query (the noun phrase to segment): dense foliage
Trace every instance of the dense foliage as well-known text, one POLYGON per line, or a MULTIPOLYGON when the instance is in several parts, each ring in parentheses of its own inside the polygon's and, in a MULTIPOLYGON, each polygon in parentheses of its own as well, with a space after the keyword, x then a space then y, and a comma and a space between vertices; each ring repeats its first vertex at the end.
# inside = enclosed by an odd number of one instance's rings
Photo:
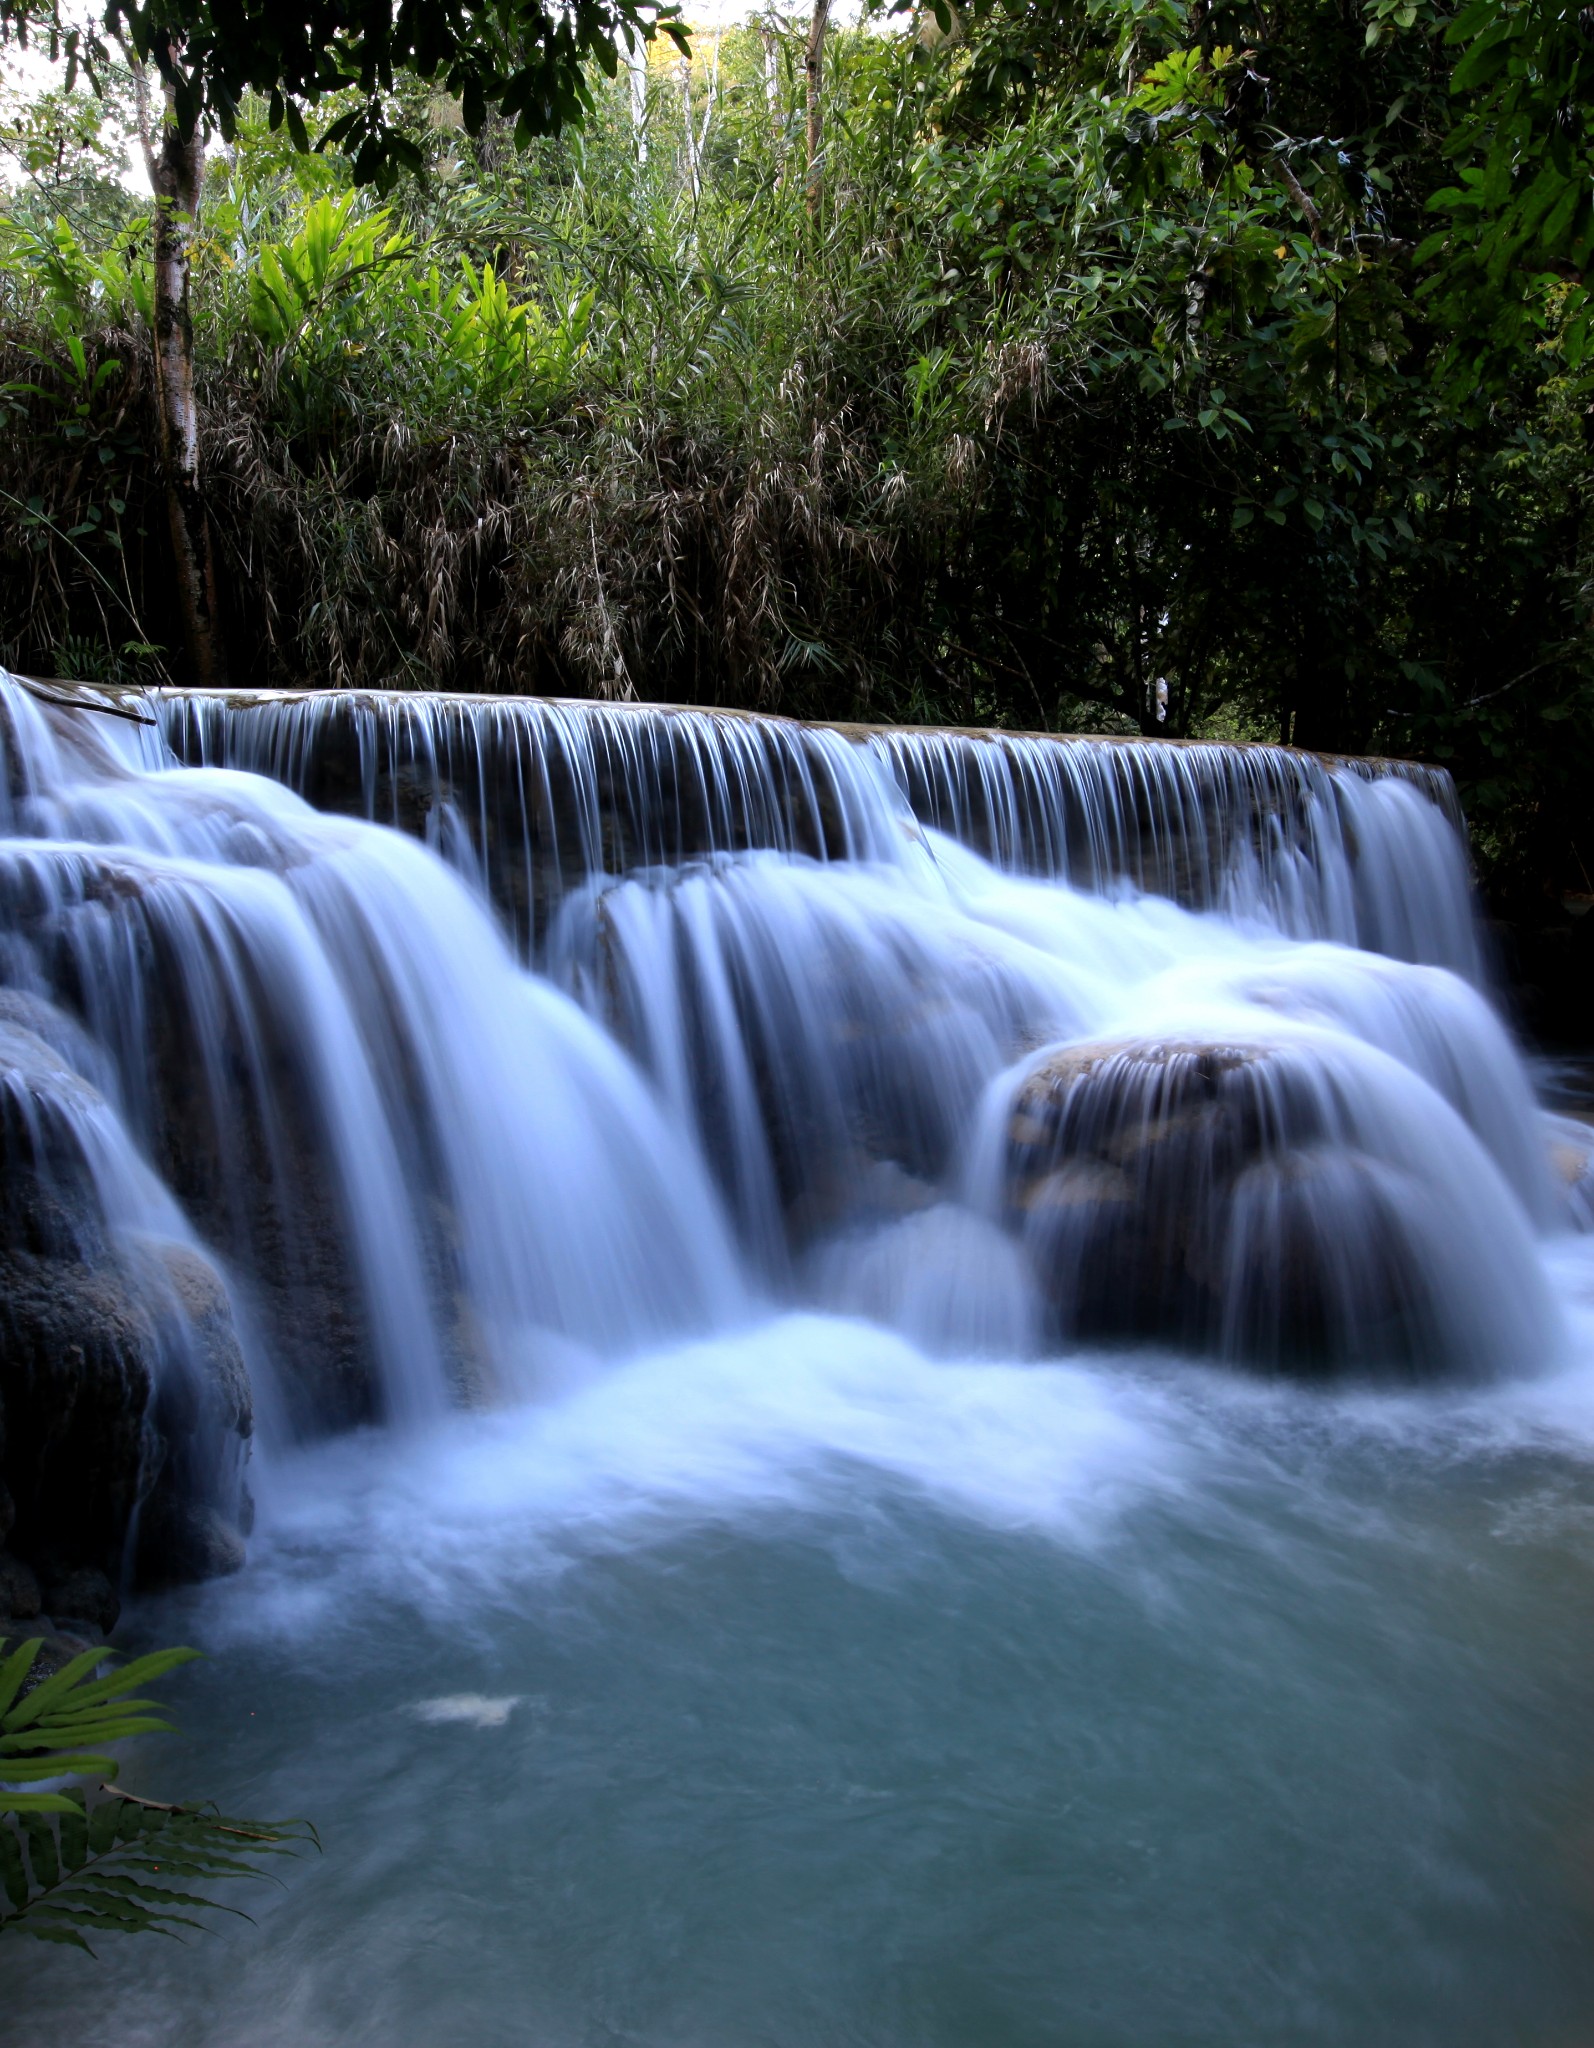
MULTIPOLYGON (((1322 748, 1415 752, 1456 768, 1495 883, 1531 892, 1589 891, 1583 786, 1594 751, 1586 512, 1591 131, 1582 15, 1508 0, 1189 0, 1014 3, 835 32, 826 69, 825 186, 817 209, 802 165, 804 24, 770 16, 593 85, 583 128, 517 149, 512 124, 397 74, 381 117, 424 157, 424 176, 377 193, 336 146, 304 157, 267 98, 241 94, 207 172, 192 283, 206 481, 233 681, 535 690, 749 704, 812 715, 1271 737, 1322 748)), ((8 459, 0 478, 0 657, 23 669, 148 678, 179 669, 150 428, 146 207, 114 177, 120 87, 98 103, 79 90, 14 99, 9 132, 20 165, 1 245, 8 459)), ((359 85, 307 109, 310 143, 366 104, 359 85)))
POLYGON ((157 1703, 131 1695, 197 1654, 187 1648, 157 1652, 107 1671, 115 1652, 92 1647, 55 1668, 44 1658, 41 1639, 10 1643, 0 1637, 0 1935, 19 1934, 92 1952, 89 1936, 97 1932, 165 1932, 206 1927, 193 1915, 234 1910, 189 1887, 262 1874, 261 1860, 316 1842, 308 1823, 265 1823, 227 1818, 208 1805, 159 1803, 114 1789, 119 1764, 105 1747, 133 1736, 171 1730, 157 1703))

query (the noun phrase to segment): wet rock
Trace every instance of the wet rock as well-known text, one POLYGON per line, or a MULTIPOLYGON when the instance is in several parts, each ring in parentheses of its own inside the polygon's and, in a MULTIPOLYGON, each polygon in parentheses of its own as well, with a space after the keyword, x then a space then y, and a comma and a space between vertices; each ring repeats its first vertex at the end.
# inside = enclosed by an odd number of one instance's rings
POLYGON ((106 1109, 96 1090, 66 1060, 49 1033, 52 1019, 59 1023, 63 1040, 69 1036, 65 1021, 47 1005, 9 990, 0 993, 12 999, 0 1013, 0 1243, 48 1256, 88 1260, 107 1256, 108 1244, 100 1197, 84 1144, 84 1126, 106 1109))
POLYGON ((91 1641, 101 1639, 113 1630, 120 1613, 120 1599, 108 1575, 94 1568, 82 1567, 43 1578, 43 1605, 54 1621, 57 1632, 85 1636, 91 1641))
POLYGON ((185 1005, 180 961, 152 973, 151 984, 171 992, 151 1017, 148 1069, 160 1086, 151 1110, 156 1168, 196 1230, 233 1273, 250 1276, 242 1305, 271 1348, 291 1427, 302 1434, 369 1423, 380 1413, 370 1334, 328 1132, 315 1113, 318 1084, 295 1020, 263 1001, 218 1017, 185 1005), (207 1086, 193 1086, 194 1074, 206 1074, 207 1086))
POLYGON ((237 1573, 246 1561, 246 1548, 241 1534, 216 1508, 163 1493, 152 1498, 141 1514, 138 1535, 137 1571, 140 1584, 153 1589, 200 1582, 237 1573))
POLYGON ((37 1642, 38 1647, 19 1694, 24 1697, 88 1649, 98 1647, 103 1640, 101 1633, 85 1624, 71 1630, 63 1629, 49 1617, 27 1622, 0 1617, 0 1647, 9 1652, 29 1640, 37 1642))
POLYGON ((0 1553, 0 1614, 19 1620, 30 1620, 40 1614, 42 1606, 41 1590, 35 1572, 19 1559, 0 1553))
POLYGON ((216 1268, 192 1247, 167 1243, 147 1249, 144 1294, 156 1316, 163 1360, 149 1416, 160 1450, 158 1470, 145 1461, 149 1493, 140 1512, 134 1571, 141 1587, 188 1583, 236 1571, 244 1563, 243 1520, 253 1510, 242 1482, 243 1462, 253 1425, 251 1390, 225 1286, 216 1268))
POLYGON ((80 1033, 48 1005, 15 990, 0 990, 0 1535, 19 1571, 32 1566, 43 1592, 0 1585, 0 1610, 65 1613, 101 1635, 114 1624, 127 1535, 140 1501, 152 1489, 220 1511, 237 1498, 252 1419, 248 1379, 225 1287, 212 1264, 192 1247, 140 1238, 109 1220, 98 1185, 95 1148, 122 1146, 126 1174, 138 1172, 107 1104, 67 1057, 86 1058, 80 1033))
POLYGON ((0 1398, 5 1414, 4 1479, 17 1504, 13 1548, 35 1558, 55 1552, 104 1567, 119 1558, 124 1535, 138 1498, 145 1446, 144 1421, 153 1386, 157 1343, 154 1325, 119 1268, 41 1257, 15 1249, 0 1252, 0 1398))
POLYGON ((206 1432, 248 1438, 253 1430, 252 1396, 247 1369, 236 1332, 230 1298, 218 1269, 193 1247, 165 1241, 148 1247, 154 1282, 144 1288, 171 1350, 186 1369, 163 1374, 157 1406, 157 1421, 167 1442, 206 1432))
POLYGON ((1306 1058, 1262 1045, 1128 1042, 1061 1049, 1030 1071, 1010 1106, 1006 1154, 1006 1219, 1028 1249, 1047 1299, 1054 1334, 1066 1341, 1164 1344, 1309 1376, 1355 1371, 1408 1374, 1431 1370, 1440 1349, 1422 1252, 1405 1225, 1400 1191, 1385 1168, 1359 1153, 1337 1121, 1332 1095, 1306 1058))
POLYGON ((786 1226, 791 1243, 799 1249, 843 1227, 858 1228, 892 1221, 930 1208, 942 1198, 933 1182, 911 1175, 893 1160, 875 1159, 857 1150, 815 1170, 802 1193, 786 1212, 786 1226))

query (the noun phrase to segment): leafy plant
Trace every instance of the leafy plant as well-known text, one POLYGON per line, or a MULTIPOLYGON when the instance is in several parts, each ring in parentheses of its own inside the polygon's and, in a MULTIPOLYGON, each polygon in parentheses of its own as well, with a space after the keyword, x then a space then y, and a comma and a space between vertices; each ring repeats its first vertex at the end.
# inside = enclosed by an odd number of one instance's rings
POLYGON ((42 1638, 17 1644, 0 1664, 0 1934, 18 1933, 92 1952, 90 1932, 160 1932, 205 1928, 195 1913, 237 1910, 182 1886, 264 1876, 261 1859, 320 1844, 309 1822, 260 1822, 224 1817, 210 1804, 166 1804, 114 1789, 119 1764, 105 1746, 132 1736, 173 1730, 156 1701, 130 1696, 198 1654, 185 1648, 160 1651, 104 1674, 114 1652, 102 1647, 85 1651, 51 1674, 37 1674, 42 1638), (98 1779, 97 1792, 57 1783, 66 1777, 98 1779))

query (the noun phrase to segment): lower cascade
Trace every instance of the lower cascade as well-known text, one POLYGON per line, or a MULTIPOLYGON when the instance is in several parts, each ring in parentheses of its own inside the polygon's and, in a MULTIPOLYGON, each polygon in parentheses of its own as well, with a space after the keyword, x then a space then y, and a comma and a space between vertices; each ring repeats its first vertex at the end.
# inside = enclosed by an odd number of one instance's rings
POLYGON ((1544 1116, 1488 986, 1448 782, 1260 751, 811 731, 766 721, 605 708, 111 697, 0 681, 0 1269, 0 1616, 110 1627, 122 1592, 235 1572, 247 1556, 256 1436, 263 1452, 365 1425, 423 1429, 452 1407, 505 1411, 558 1398, 644 1355, 814 1317, 883 1324, 920 1358, 1007 1366, 1107 1348, 1210 1368, 1374 1387, 1487 1382, 1550 1370, 1565 1341, 1556 1244, 1594 1221, 1584 1127, 1544 1116))

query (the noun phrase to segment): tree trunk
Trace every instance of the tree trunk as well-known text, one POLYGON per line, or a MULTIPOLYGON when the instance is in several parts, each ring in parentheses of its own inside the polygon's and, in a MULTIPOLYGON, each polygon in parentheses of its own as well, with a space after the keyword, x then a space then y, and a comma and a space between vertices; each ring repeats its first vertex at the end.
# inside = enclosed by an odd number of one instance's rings
POLYGON ((149 80, 142 66, 135 67, 140 138, 154 198, 154 341, 157 411, 178 597, 192 680, 200 688, 214 688, 225 681, 211 537, 201 484, 197 403, 194 390, 189 244, 197 218, 204 165, 204 144, 199 130, 185 136, 176 120, 171 89, 165 87, 158 128, 153 117, 149 80))
POLYGON ((649 70, 646 44, 638 40, 629 47, 627 58, 630 111, 639 164, 646 164, 648 157, 648 137, 647 133, 649 70))
POLYGON ((691 196, 695 207, 700 197, 700 171, 696 129, 692 99, 692 60, 689 54, 682 53, 677 66, 682 102, 688 179, 691 196))
POLYGON ((815 0, 805 56, 807 100, 807 202, 810 215, 817 219, 822 205, 824 176, 823 149, 824 138, 823 103, 824 40, 828 25, 831 0, 815 0))
POLYGON ((767 16, 758 21, 757 28, 762 48, 765 97, 768 120, 772 160, 784 171, 786 136, 784 111, 781 104, 778 39, 773 19, 767 16))

